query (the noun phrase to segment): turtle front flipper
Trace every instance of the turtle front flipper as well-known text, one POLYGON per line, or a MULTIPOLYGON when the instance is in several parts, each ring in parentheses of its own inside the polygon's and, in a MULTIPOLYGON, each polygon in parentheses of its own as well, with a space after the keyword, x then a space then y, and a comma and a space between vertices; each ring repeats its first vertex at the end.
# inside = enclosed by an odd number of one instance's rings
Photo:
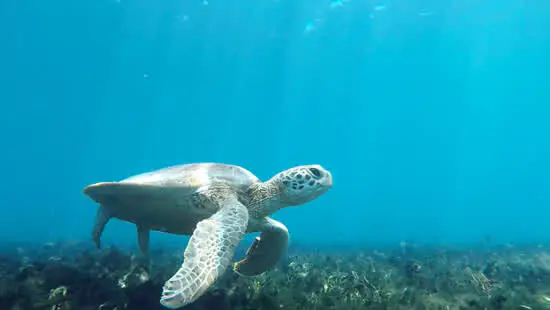
POLYGON ((97 212, 95 219, 94 225, 92 231, 92 238, 97 248, 99 249, 101 248, 101 244, 100 239, 106 225, 111 218, 112 217, 110 213, 105 206, 101 205, 100 205, 97 212))
POLYGON ((289 233, 286 227, 281 223, 270 218, 266 218, 263 224, 262 233, 257 237, 249 248, 244 258, 240 261, 234 264, 234 270, 239 274, 243 276, 253 276, 258 275, 274 267, 280 260, 288 247, 289 239, 289 233))
POLYGON ((249 215, 246 207, 239 202, 235 197, 230 197, 220 203, 220 209, 210 217, 198 223, 184 254, 184 262, 180 268, 164 285, 160 303, 166 307, 174 309, 182 307, 198 299, 218 277, 222 275, 232 261, 235 249, 245 233, 247 228, 249 215))

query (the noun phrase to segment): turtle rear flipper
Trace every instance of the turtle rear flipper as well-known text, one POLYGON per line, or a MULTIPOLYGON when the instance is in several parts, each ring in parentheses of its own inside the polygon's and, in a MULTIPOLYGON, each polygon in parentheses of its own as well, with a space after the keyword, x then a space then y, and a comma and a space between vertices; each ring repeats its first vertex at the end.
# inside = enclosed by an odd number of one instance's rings
POLYGON ((99 249, 101 248, 101 244, 100 239, 106 225, 112 217, 110 213, 107 209, 107 208, 102 205, 100 205, 97 212, 95 219, 94 224, 92 231, 92 238, 96 247, 99 249))
POLYGON ((147 255, 148 253, 149 245, 150 233, 150 229, 147 228, 140 225, 136 225, 138 238, 138 243, 140 250, 143 255, 147 255))
POLYGON ((184 262, 180 268, 164 285, 160 303, 166 307, 174 309, 182 307, 198 299, 218 277, 223 274, 232 260, 235 249, 246 231, 249 217, 247 208, 239 202, 233 196, 220 204, 220 209, 212 216, 198 223, 196 228, 190 239, 184 255, 184 262))
POLYGON ((264 222, 264 226, 260 235, 254 241, 248 250, 245 257, 240 261, 234 264, 234 269, 239 275, 246 276, 255 276, 271 269, 278 263, 285 252, 287 248, 289 240, 289 233, 286 227, 281 223, 270 218, 266 218, 264 222))

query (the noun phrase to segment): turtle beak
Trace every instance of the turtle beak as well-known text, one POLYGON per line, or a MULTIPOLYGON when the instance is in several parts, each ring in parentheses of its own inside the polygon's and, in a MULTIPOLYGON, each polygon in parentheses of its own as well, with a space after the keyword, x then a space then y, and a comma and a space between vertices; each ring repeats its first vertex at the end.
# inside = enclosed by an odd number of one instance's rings
POLYGON ((326 171, 326 185, 329 189, 332 188, 333 184, 332 175, 329 171, 326 171))
POLYGON ((323 168, 323 167, 319 165, 315 165, 313 166, 321 171, 322 171, 322 178, 320 181, 327 190, 331 188, 333 184, 332 175, 329 171, 323 168))

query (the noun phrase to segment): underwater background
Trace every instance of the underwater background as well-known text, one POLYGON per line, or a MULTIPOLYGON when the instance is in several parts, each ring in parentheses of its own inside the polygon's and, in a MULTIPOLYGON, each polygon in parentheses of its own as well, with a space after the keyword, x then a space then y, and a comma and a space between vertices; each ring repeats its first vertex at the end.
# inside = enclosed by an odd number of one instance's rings
MULTIPOLYGON (((289 227, 292 243, 321 249, 334 246, 396 245, 412 243, 446 246, 493 243, 538 244, 550 241, 550 1, 474 0, 411 1, 217 0, 93 0, 71 1, 5 0, 0 3, 0 101, 1 171, 0 240, 11 243, 83 242, 91 246, 90 233, 97 206, 81 192, 90 183, 116 180, 167 166, 197 162, 220 162, 244 166, 263 180, 295 165, 319 164, 333 173, 334 187, 319 199, 300 207, 281 210, 273 216, 289 227)), ((110 221, 103 238, 106 244, 137 248, 135 226, 119 221, 110 221)), ((185 248, 187 237, 152 233, 151 247, 185 248)))
MULTIPOLYGON (((333 172, 334 186, 328 194, 304 206, 283 210, 274 215, 288 226, 293 240, 319 244, 394 243, 409 241, 435 243, 478 242, 488 237, 504 242, 538 242, 550 239, 550 164, 550 4, 546 1, 351 1, 347 2, 307 1, 187 1, 104 0, 66 1, 8 0, 0 5, 1 40, 0 63, 2 67, 0 129, 3 137, 0 222, 2 239, 44 242, 62 239, 88 239, 97 206, 81 193, 88 183, 120 180, 128 176, 176 164, 211 161, 242 165, 264 180, 291 166, 317 163, 333 172)), ((106 228, 105 240, 134 243, 135 229, 129 224, 113 221, 106 228)), ((175 241, 185 246, 185 241, 154 232, 152 243, 175 241)))

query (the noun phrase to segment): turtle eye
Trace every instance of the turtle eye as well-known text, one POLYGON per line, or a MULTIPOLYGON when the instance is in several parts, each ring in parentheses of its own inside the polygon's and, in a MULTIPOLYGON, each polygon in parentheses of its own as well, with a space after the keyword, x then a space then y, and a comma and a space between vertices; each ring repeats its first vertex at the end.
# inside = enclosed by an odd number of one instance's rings
POLYGON ((309 170, 312 174, 314 177, 319 178, 321 177, 321 173, 319 169, 315 168, 309 168, 309 170))

